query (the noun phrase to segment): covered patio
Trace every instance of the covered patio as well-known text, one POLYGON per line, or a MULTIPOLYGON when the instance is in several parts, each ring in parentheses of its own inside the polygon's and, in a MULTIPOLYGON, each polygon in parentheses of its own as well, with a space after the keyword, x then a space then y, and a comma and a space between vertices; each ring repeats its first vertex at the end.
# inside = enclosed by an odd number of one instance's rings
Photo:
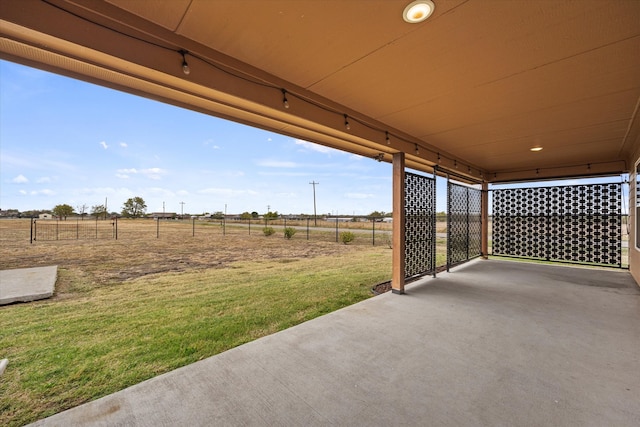
MULTIPOLYGON (((246 1, 6 0, 0 8, 0 57, 197 111, 358 154, 374 161, 393 162, 393 291, 403 297, 389 293, 200 362, 46 420, 41 424, 285 424, 352 424, 521 425, 638 425, 640 421, 638 361, 640 354, 640 266, 638 177, 640 154, 640 2, 623 0, 545 1, 432 0, 430 18, 418 24, 402 17, 409 0, 299 1, 246 1), (477 191, 477 239, 464 238, 467 259, 472 239, 479 256, 488 257, 490 184, 628 175, 630 184, 624 203, 629 209, 628 271, 584 269, 483 259, 404 287, 407 276, 430 272, 420 249, 407 244, 407 222, 422 232, 428 214, 407 212, 407 170, 421 180, 416 188, 428 187, 424 177, 447 176, 477 191)), ((576 196, 587 214, 594 200, 607 207, 623 190, 585 191, 576 196)), ((569 235, 590 251, 593 245, 568 220, 561 230, 544 225, 549 241, 559 242, 558 235, 569 235)), ((536 236, 543 230, 537 222, 517 229, 536 236)), ((598 241, 598 259, 608 258, 606 242, 598 241)), ((531 198, 534 205, 549 206, 548 200, 531 198)), ((517 246, 524 254, 530 249, 519 241, 517 246)), ((413 192, 424 203, 422 190, 413 192)))
POLYGON ((638 354, 640 349, 640 292, 628 272, 479 259, 437 276, 408 285, 405 297, 384 294, 158 377, 36 423, 40 426, 75 425, 311 425, 513 425, 638 426, 640 419, 638 354))

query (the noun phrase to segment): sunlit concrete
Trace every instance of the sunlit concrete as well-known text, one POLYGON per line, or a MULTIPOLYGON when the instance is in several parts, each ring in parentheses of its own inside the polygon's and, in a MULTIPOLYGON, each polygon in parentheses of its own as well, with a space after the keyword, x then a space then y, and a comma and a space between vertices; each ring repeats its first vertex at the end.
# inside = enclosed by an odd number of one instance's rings
POLYGON ((0 305, 4 305, 16 302, 27 302, 36 300, 49 298, 53 295, 57 276, 57 266, 49 266, 31 268, 4 270, 0 271, 0 305))
POLYGON ((640 291, 627 271, 610 271, 488 260, 480 260, 407 286, 405 295, 384 294, 158 377, 103 398, 36 423, 43 426, 61 425, 268 425, 288 426, 347 425, 487 425, 640 426, 640 291))

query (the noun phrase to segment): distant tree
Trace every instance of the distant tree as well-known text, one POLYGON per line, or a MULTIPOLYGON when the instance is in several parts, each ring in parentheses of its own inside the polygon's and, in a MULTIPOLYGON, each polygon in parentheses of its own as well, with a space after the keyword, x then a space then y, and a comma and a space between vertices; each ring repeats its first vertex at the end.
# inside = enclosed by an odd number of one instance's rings
POLYGON ((98 218, 103 216, 106 221, 107 215, 107 210, 104 205, 93 205, 91 209, 90 214, 95 217, 98 218))
POLYGON ((259 218, 259 213, 255 211, 251 212, 251 216, 254 220, 255 219, 259 218))
POLYGON ((211 218, 214 219, 223 219, 224 217, 224 213, 221 211, 217 211, 212 214, 211 213, 211 218))
POLYGON ((386 215, 384 211, 373 211, 369 216, 373 218, 382 218, 386 215))
POLYGON ((277 211, 273 212, 269 212, 264 215, 264 218, 267 219, 276 219, 280 216, 279 215, 277 211))
POLYGON ((87 211, 88 207, 86 204, 83 204, 76 207, 77 212, 81 217, 82 221, 83 220, 85 215, 87 215, 87 211))
POLYGON ((129 198, 123 205, 122 214, 123 217, 136 218, 141 217, 145 214, 147 206, 144 200, 140 197, 129 198))
POLYGON ((243 220, 248 220, 252 219, 252 215, 249 212, 245 212, 241 214, 240 217, 243 220))
POLYGON ((62 205, 57 205, 52 209, 52 213, 59 218, 66 220, 68 216, 72 215, 74 212, 74 208, 67 204, 60 204, 62 205))

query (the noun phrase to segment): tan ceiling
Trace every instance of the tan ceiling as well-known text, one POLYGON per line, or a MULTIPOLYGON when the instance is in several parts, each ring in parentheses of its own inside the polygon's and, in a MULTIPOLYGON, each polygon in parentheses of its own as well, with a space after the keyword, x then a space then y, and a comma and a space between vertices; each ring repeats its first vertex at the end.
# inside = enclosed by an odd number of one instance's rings
POLYGON ((436 11, 424 24, 406 24, 400 16, 408 0, 86 0, 3 0, 0 4, 0 56, 230 119, 367 155, 406 151, 409 165, 426 171, 440 159, 440 166, 478 178, 498 180, 619 172, 628 170, 630 154, 640 145, 640 0, 531 1, 505 0, 434 0, 436 11), (181 73, 179 49, 184 49, 192 71, 188 77, 181 73), (283 110, 281 88, 286 89, 291 107, 283 110), (349 114, 351 129, 345 129, 343 114, 349 114), (528 151, 534 145, 545 147, 540 153, 528 151), (391 135, 387 145, 385 131, 391 135))

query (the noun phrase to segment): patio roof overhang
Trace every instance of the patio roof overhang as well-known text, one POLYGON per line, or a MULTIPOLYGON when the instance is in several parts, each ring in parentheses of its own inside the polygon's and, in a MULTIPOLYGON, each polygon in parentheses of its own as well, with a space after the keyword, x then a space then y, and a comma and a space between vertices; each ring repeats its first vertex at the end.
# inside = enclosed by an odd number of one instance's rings
POLYGON ((407 167, 428 172, 436 165, 474 181, 504 181, 612 174, 630 171, 629 160, 640 143, 640 1, 556 1, 552 2, 435 0, 435 12, 425 23, 407 24, 401 17, 408 0, 355 0, 344 2, 265 0, 170 1, 84 0, 4 0, 0 8, 0 57, 209 114, 389 162, 394 153, 405 152, 407 167), (182 50, 190 71, 184 74, 182 50))

